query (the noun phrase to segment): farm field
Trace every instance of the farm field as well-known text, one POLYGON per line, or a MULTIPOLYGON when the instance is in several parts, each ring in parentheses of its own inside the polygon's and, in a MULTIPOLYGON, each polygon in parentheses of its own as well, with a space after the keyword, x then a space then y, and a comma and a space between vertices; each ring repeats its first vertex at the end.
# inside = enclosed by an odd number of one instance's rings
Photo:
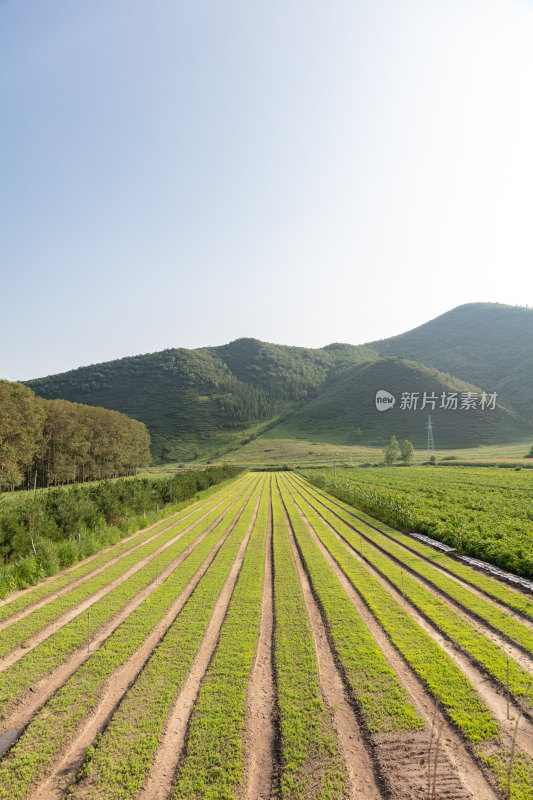
POLYGON ((504 570, 533 579, 533 473, 529 470, 488 469, 481 467, 423 467, 411 466, 406 468, 382 467, 374 469, 348 468, 307 470, 300 470, 311 482, 330 491, 340 499, 376 517, 382 522, 410 531, 428 535, 466 554, 492 563, 504 570))
POLYGON ((389 526, 378 529, 365 515, 290 471, 248 473, 168 519, 46 583, 8 597, 0 605, 0 800, 351 800, 533 800, 533 597, 448 558, 389 526))

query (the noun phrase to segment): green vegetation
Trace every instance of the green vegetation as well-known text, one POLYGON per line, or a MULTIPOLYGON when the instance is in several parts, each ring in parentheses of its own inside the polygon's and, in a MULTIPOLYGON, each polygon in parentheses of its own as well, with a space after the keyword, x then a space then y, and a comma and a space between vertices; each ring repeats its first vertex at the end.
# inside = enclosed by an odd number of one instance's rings
POLYGON ((325 800, 348 797, 347 777, 340 756, 338 743, 322 701, 314 643, 307 616, 305 604, 290 546, 280 497, 276 488, 272 495, 273 526, 275 678, 277 693, 282 754, 281 777, 281 797, 285 800, 325 800))
MULTIPOLYGON (((347 682, 361 712, 368 729, 371 733, 405 732, 424 728, 424 723, 372 636, 338 581, 332 574, 330 566, 310 537, 297 507, 302 509, 301 499, 294 493, 295 487, 291 484, 293 502, 289 498, 286 489, 282 489, 282 494, 301 555, 333 641, 333 645, 347 682)), ((320 523, 317 516, 306 505, 304 514, 314 529, 320 523)))
MULTIPOLYGON (((50 761, 74 734, 96 707, 104 682, 120 664, 136 651, 156 624, 164 615, 213 548, 227 524, 227 520, 221 522, 192 552, 188 558, 134 611, 121 624, 113 633, 35 715, 24 733, 5 758, 0 769, 0 799, 18 800, 24 797, 32 785, 42 775, 50 761)), ((236 555, 240 540, 236 535, 227 541, 226 552, 230 551, 222 569, 227 572, 236 555)), ((160 558, 170 563, 170 547, 160 558)), ((188 545, 186 540, 181 543, 183 549, 188 545)))
POLYGON ((373 515, 382 521, 406 530, 426 534, 463 552, 487 561, 518 575, 533 577, 533 488, 529 473, 471 468, 447 470, 443 468, 433 471, 425 468, 413 467, 405 470, 392 468, 370 469, 338 469, 334 483, 332 470, 301 471, 312 483, 325 489, 338 498, 373 515))
POLYGON ((85 800, 104 796, 110 800, 124 800, 136 798, 149 770, 170 708, 181 688, 190 668, 212 613, 217 598, 251 520, 261 487, 258 487, 251 496, 238 522, 180 613, 156 649, 122 703, 95 747, 89 749, 76 784, 69 795, 76 798, 79 791, 85 800))
POLYGON ((244 779, 243 734, 245 719, 246 690, 258 639, 269 502, 269 492, 267 487, 262 496, 255 525, 248 544, 243 563, 220 634, 215 653, 205 676, 191 717, 184 761, 171 796, 175 800, 238 800, 244 779))
POLYGON ((365 527, 365 535, 372 535, 372 529, 381 532, 386 536, 396 541, 409 550, 459 578, 463 581, 480 590, 489 597, 496 599, 522 615, 527 619, 533 620, 533 600, 509 587, 480 572, 385 524, 359 510, 355 511, 353 507, 341 501, 333 502, 330 497, 322 492, 316 492, 311 489, 309 484, 298 481, 300 489, 304 488, 309 494, 318 498, 344 520, 358 529, 358 524, 362 523, 371 528, 365 527))
POLYGON ((43 400, 22 384, 0 380, 0 490, 18 487, 24 483, 27 487, 55 485, 134 474, 138 468, 150 462, 150 437, 144 424, 115 411, 72 403, 62 400, 43 400))
MULTIPOLYGON (((150 556, 157 550, 170 542, 184 530, 194 524, 196 520, 200 522, 206 518, 213 520, 223 510, 212 501, 211 506, 215 505, 213 510, 202 508, 184 519, 176 522, 167 530, 168 526, 164 522, 165 530, 153 539, 107 568, 33 612, 0 631, 0 656, 4 655, 21 642, 25 641, 42 627, 50 623, 66 611, 77 606, 81 602, 119 578, 143 559, 150 556)), ((153 565, 145 568, 150 576, 153 572, 153 565)), ((227 502, 234 500, 234 496, 230 494, 227 498, 227 502)), ((162 557, 167 560, 167 552, 162 557)), ((10 610, 8 604, 6 610, 10 610)), ((180 548, 184 547, 182 542, 180 548)))
MULTIPOLYGON (((230 495, 226 500, 223 507, 215 509, 203 520, 197 523, 195 528, 188 537, 182 537, 159 555, 157 564, 152 561, 140 569, 91 606, 91 628, 93 635, 97 635, 100 628, 107 622, 141 591, 151 584, 156 578, 156 572, 161 572, 188 547, 189 540, 193 542, 213 523, 221 517, 213 531, 197 546, 184 563, 190 564, 196 561, 196 553, 204 553, 205 542, 209 542, 211 548, 221 535, 225 525, 227 526, 234 512, 230 506, 235 498, 230 495)), ((4 670, 0 674, 0 716, 24 692, 44 675, 63 661, 67 655, 86 641, 87 631, 86 614, 82 613, 77 616, 68 624, 49 636, 21 659, 4 670)), ((180 575, 183 564, 178 568, 180 575)))
POLYGON ((224 346, 193 350, 173 349, 82 368, 59 375, 37 379, 28 383, 40 396, 94 404, 121 411, 146 423, 152 438, 152 454, 157 461, 216 460, 249 447, 259 438, 265 450, 276 448, 269 441, 288 440, 327 444, 336 448, 371 446, 381 451, 393 434, 421 449, 425 446, 427 412, 431 410, 437 446, 440 450, 532 441, 533 427, 530 399, 533 389, 533 375, 529 345, 533 332, 533 311, 489 304, 472 304, 452 311, 402 336, 364 346, 333 344, 320 349, 281 346, 243 338, 224 346), (407 412, 400 410, 401 392, 435 393, 438 399, 443 392, 479 391, 479 387, 487 392, 498 392, 498 405, 492 411, 449 411, 436 407, 407 412), (375 409, 375 391, 384 388, 397 397, 396 405, 383 414, 375 409))
POLYGON ((36 493, 21 493, 0 505, 0 550, 4 563, 0 568, 0 598, 16 589, 25 588, 119 540, 142 525, 147 512, 156 511, 151 521, 167 515, 174 505, 192 497, 198 492, 237 475, 241 470, 236 467, 225 466, 194 470, 163 477, 133 478, 60 488, 36 493))
MULTIPOLYGON (((410 570, 454 599, 466 609, 519 643, 525 649, 531 650, 533 638, 530 630, 509 616, 427 564, 378 533, 361 524, 355 529, 330 510, 331 505, 324 496, 324 505, 320 504, 320 514, 345 540, 356 551, 361 553, 361 537, 375 547, 364 547, 364 560, 369 563, 414 605, 422 614, 505 689, 509 661, 509 688, 516 698, 525 698, 531 711, 533 709, 533 689, 530 673, 523 669, 498 646, 481 633, 445 603, 408 574, 410 570)), ((316 508, 317 498, 314 493, 308 493, 303 489, 302 493, 306 501, 316 508)))

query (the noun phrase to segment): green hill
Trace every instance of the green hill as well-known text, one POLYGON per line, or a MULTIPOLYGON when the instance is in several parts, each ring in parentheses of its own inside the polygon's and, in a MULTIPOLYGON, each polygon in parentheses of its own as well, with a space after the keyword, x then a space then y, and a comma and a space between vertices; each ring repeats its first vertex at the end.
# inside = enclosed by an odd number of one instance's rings
POLYGON ((385 358, 355 366, 347 370, 321 393, 319 397, 307 403, 266 434, 266 438, 308 439, 339 444, 360 444, 383 447, 394 433, 399 439, 410 439, 416 448, 425 448, 427 441, 427 421, 430 414, 434 429, 435 444, 439 448, 460 448, 521 439, 526 435, 533 436, 533 425, 515 413, 496 404, 494 409, 481 410, 479 406, 480 388, 418 363, 397 358, 385 358), (396 401, 393 407, 383 411, 377 411, 375 397, 380 388, 395 396, 396 401), (461 394, 468 392, 478 395, 476 408, 461 408, 461 394), (402 393, 416 396, 416 408, 401 408, 402 393), (457 394, 457 410, 442 408, 442 394, 447 402, 451 394, 457 394), (423 409, 424 393, 427 401, 432 398, 423 409))
POLYGON ((423 447, 428 408, 411 413, 400 410, 401 392, 425 392, 475 391, 498 392, 498 409, 480 414, 431 410, 438 447, 463 447, 525 440, 533 429, 533 310, 485 303, 459 307, 405 334, 360 346, 337 343, 318 349, 274 345, 246 337, 226 345, 192 350, 177 348, 80 368, 61 374, 27 382, 38 395, 116 409, 144 422, 150 431, 155 460, 181 461, 218 456, 258 436, 307 438, 341 444, 365 444, 383 446, 392 433, 423 447), (393 410, 378 412, 375 408, 375 391, 385 389, 399 397, 393 410))
POLYGON ((422 363, 482 387, 491 392, 497 391, 501 403, 533 421, 533 309, 490 303, 473 303, 460 306, 406 333, 387 339, 371 343, 368 347, 374 349, 380 357, 397 356, 422 363))
POLYGON ((157 353, 125 358, 31 381, 27 384, 38 394, 46 398, 61 398, 119 410, 146 423, 152 437, 152 451, 156 459, 186 460, 205 455, 214 455, 255 435, 294 406, 316 396, 323 386, 348 365, 358 364, 369 355, 366 348, 347 345, 334 345, 318 350, 269 344, 252 339, 239 339, 225 346, 193 350, 171 349, 157 353))

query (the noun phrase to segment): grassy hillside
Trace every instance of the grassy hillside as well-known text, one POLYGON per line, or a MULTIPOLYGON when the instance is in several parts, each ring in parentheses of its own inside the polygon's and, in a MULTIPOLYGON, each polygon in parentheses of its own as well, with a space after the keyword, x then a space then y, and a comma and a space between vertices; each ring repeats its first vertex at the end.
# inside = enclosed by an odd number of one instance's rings
POLYGON ((427 441, 427 420, 430 413, 434 429, 435 446, 439 449, 474 447, 499 442, 517 441, 528 435, 533 437, 533 425, 513 412, 498 406, 493 410, 447 410, 439 407, 442 393, 481 392, 479 388, 423 365, 397 358, 387 358, 358 365, 347 370, 318 396, 267 433, 264 438, 311 439, 318 441, 349 445, 385 446, 394 433, 399 439, 408 439, 418 448, 425 448, 427 441), (385 389, 397 398, 394 407, 385 411, 377 411, 374 397, 379 389, 385 389), (401 410, 400 403, 402 392, 419 393, 419 407, 415 410, 401 410), (436 408, 420 408, 424 392, 437 395, 436 408))
POLYGON ((193 350, 171 349, 157 353, 125 358, 27 382, 38 395, 48 398, 58 397, 119 410, 146 423, 152 436, 152 450, 156 459, 187 460, 202 456, 216 455, 257 435, 269 424, 293 406, 317 395, 322 386, 347 365, 359 363, 368 355, 367 349, 348 345, 334 345, 318 350, 269 344, 252 339, 240 339, 225 346, 193 350))
POLYGON ((47 398, 59 398, 118 410, 144 422, 151 433, 153 457, 158 461, 185 461, 219 457, 261 436, 328 443, 338 446, 368 445, 382 447, 391 434, 411 439, 416 446, 425 447, 427 410, 403 414, 399 408, 400 392, 467 391, 478 385, 487 392, 498 391, 501 407, 491 413, 433 411, 437 448, 457 448, 522 441, 533 436, 533 310, 491 304, 471 304, 457 308, 405 334, 363 346, 336 343, 320 349, 276 345, 242 338, 224 346, 188 350, 181 348, 117 360, 27 382, 36 393, 47 398), (399 397, 394 410, 377 413, 374 403, 376 389, 386 389, 399 397))
POLYGON ((369 344, 382 357, 397 356, 419 362, 456 376, 464 380, 500 394, 499 401, 533 422, 533 309, 490 303, 473 303, 460 306, 419 327, 398 336, 369 344))

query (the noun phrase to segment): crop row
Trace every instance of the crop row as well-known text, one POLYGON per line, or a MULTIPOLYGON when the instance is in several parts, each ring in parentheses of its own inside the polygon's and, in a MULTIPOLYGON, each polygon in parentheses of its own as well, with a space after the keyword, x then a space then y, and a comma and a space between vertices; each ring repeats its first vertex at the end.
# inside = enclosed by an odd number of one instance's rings
MULTIPOLYGON (((523 669, 496 644, 481 633, 447 604, 406 573, 387 557, 388 549, 386 539, 384 545, 377 533, 369 540, 382 546, 385 555, 371 547, 365 546, 363 557, 399 591, 434 625, 499 683, 504 688, 507 680, 507 669, 509 669, 509 685, 511 693, 516 697, 525 698, 531 710, 533 707, 533 689, 530 672, 523 669)), ((320 516, 339 533, 355 551, 361 553, 361 540, 356 530, 328 509, 327 504, 321 504, 320 516)), ((414 558, 407 558, 406 564, 402 560, 402 565, 417 572, 414 558)), ((406 555, 398 548, 398 558, 406 555)), ((391 545, 390 552, 396 556, 395 548, 391 545)), ((302 496, 309 498, 314 497, 302 492, 302 496)))
MULTIPOLYGON (((85 721, 96 709, 104 683, 117 668, 136 652, 152 629, 162 618, 209 554, 221 533, 216 528, 202 541, 190 555, 114 632, 50 699, 33 718, 20 739, 9 752, 0 769, 0 800, 17 800, 24 797, 31 786, 44 777, 53 759, 76 733, 85 721)), ((239 536, 236 532, 233 537, 228 537, 222 558, 215 560, 223 575, 229 568, 239 546, 239 536)), ((251 503, 248 507, 248 520, 251 515, 251 503)))
POLYGON ((95 745, 88 750, 77 781, 69 791, 72 798, 80 796, 87 800, 104 796, 110 800, 132 798, 136 797, 150 770, 169 711, 183 685, 208 624, 218 597, 251 519, 260 489, 256 488, 239 520, 184 606, 118 708, 105 731, 95 745))
MULTIPOLYGON (((175 524, 131 553, 71 590, 39 608, 0 632, 0 656, 2 656, 67 611, 76 607, 80 603, 122 576, 142 561, 172 541, 191 525, 199 525, 204 519, 208 524, 233 501, 231 496, 223 502, 222 507, 206 512, 202 509, 195 513, 191 519, 183 520, 175 524)), ((160 562, 166 559, 167 549, 158 555, 160 562)), ((144 571, 153 572, 153 566, 145 565, 144 571)))
POLYGON ((274 618, 275 678, 279 716, 279 725, 282 755, 280 789, 282 800, 302 800, 308 798, 342 798, 348 795, 348 780, 345 767, 340 755, 338 742, 322 700, 315 649, 304 600, 288 536, 287 526, 280 497, 276 488, 272 493, 273 534, 274 618))
MULTIPOLYGON (((483 621, 533 655, 533 634, 527 626, 493 605, 419 557, 413 553, 409 553, 402 547, 376 530, 363 523, 355 524, 344 509, 334 508, 334 504, 322 496, 319 501, 331 510, 361 536, 369 540, 408 569, 418 574, 421 578, 483 621)), ((317 497, 316 493, 312 492, 313 497, 317 497)))
MULTIPOLYGON (((59 665, 65 658, 85 641, 87 630, 87 621, 84 614, 80 614, 69 623, 50 636, 21 659, 0 673, 0 715, 4 713, 15 699, 48 672, 59 665)), ((91 628, 94 634, 98 634, 98 629, 156 578, 156 566, 152 562, 141 569, 93 605, 90 612, 91 628)), ((159 568, 161 572, 188 547, 187 537, 182 537, 159 556, 159 568)), ((207 539, 212 542, 219 536, 233 513, 229 507, 207 539)), ((199 525, 198 537, 221 515, 217 508, 199 525)), ((197 546, 191 555, 196 552, 197 546)), ((185 563, 189 562, 190 555, 185 563)))
MULTIPOLYGON (((320 540, 338 564, 386 632, 394 645, 433 695, 437 698, 453 724, 459 729, 481 761, 488 767, 494 780, 502 790, 506 788, 509 759, 509 749, 500 736, 497 724, 467 679, 453 661, 413 619, 380 583, 346 547, 320 518, 307 505, 305 513, 320 540)), ((533 780, 533 763, 525 753, 520 752, 513 764, 512 777, 513 797, 523 800, 531 800, 531 787, 533 780)))
POLYGON ((437 469, 411 466, 407 469, 388 468, 376 469, 337 469, 335 477, 332 470, 307 470, 303 473, 308 479, 351 504, 394 526, 428 535, 464 552, 495 564, 518 575, 533 577, 533 500, 530 474, 508 470, 489 470, 481 468, 437 469))
MULTIPOLYGON (((175 531, 175 527, 186 520, 191 524, 215 505, 221 502, 236 490, 237 484, 234 483, 231 487, 217 493, 217 496, 209 499, 198 508, 191 509, 185 508, 156 524, 149 527, 130 537, 127 542, 120 542, 91 559, 86 560, 76 568, 13 599, 4 603, 0 607, 0 622, 28 608, 32 605, 52 595, 103 566, 109 561, 123 557, 135 549, 136 552, 148 540, 154 539, 160 534, 171 528, 175 531)), ((205 491, 213 494, 214 486, 205 491)))
POLYGON ((170 795, 175 800, 218 800, 222 798, 234 800, 243 782, 244 769, 243 738, 247 686, 258 640, 269 503, 269 491, 264 491, 255 525, 247 549, 242 566, 220 634, 215 653, 205 676, 190 720, 186 751, 176 784, 170 795))
MULTIPOLYGON (((412 551, 423 558, 436 564, 441 568, 451 573, 464 582, 469 584, 490 597, 501 602, 525 617, 529 620, 533 620, 533 599, 528 597, 490 577, 446 555, 387 525, 357 509, 357 513, 354 513, 354 508, 339 500, 333 504, 343 510, 351 519, 355 526, 357 521, 373 529, 398 542, 404 547, 412 551)), ((323 494, 317 491, 317 496, 323 494)), ((311 489, 307 482, 307 488, 311 489)))
POLYGON ((389 733, 423 729, 425 725, 384 655, 338 581, 334 576, 326 559, 310 536, 300 511, 301 506, 296 497, 291 499, 285 489, 282 493, 284 502, 305 568, 307 572, 327 626, 338 662, 341 666, 345 681, 360 710, 367 730, 372 733, 389 733))

